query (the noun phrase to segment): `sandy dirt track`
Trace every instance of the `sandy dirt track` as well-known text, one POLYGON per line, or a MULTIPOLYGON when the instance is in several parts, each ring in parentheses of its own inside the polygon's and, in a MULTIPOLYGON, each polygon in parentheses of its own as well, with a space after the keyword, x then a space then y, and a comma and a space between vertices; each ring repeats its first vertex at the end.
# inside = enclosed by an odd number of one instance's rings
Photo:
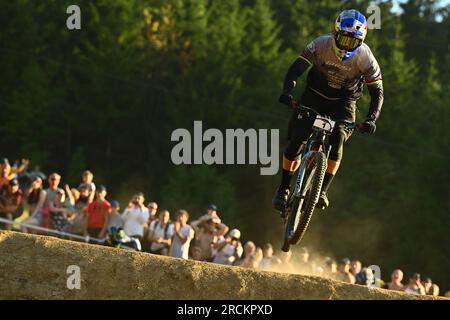
POLYGON ((418 296, 378 289, 372 289, 361 286, 347 284, 319 277, 287 274, 271 272, 261 272, 235 267, 230 267, 207 263, 163 257, 150 254, 133 252, 100 246, 62 240, 51 237, 30 235, 14 232, 0 231, 0 299, 422 299, 431 297, 418 296), (81 289, 67 289, 67 268, 71 265, 78 265, 81 271, 81 289))

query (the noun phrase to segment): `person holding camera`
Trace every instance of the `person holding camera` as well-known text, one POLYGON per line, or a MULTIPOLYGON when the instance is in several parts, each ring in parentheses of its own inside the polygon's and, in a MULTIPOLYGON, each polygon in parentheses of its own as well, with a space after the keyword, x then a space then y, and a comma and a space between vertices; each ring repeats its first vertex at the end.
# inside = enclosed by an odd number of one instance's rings
POLYGON ((134 195, 127 208, 122 214, 122 218, 124 222, 124 231, 129 237, 138 239, 142 243, 143 238, 144 234, 144 227, 147 222, 149 218, 149 210, 144 204, 145 199, 143 193, 140 192, 134 195))
POLYGON ((170 214, 168 210, 162 210, 159 214, 158 220, 153 221, 150 225, 149 230, 149 236, 148 240, 151 242, 150 249, 150 253, 161 255, 169 256, 169 250, 172 243, 172 238, 174 234, 174 226, 170 222, 170 214))
POLYGON ((227 237, 223 238, 217 242, 214 246, 217 250, 217 252, 213 260, 214 263, 222 264, 227 265, 232 265, 234 261, 238 259, 242 256, 243 252, 243 248, 240 240, 241 232, 237 229, 232 229, 227 237))

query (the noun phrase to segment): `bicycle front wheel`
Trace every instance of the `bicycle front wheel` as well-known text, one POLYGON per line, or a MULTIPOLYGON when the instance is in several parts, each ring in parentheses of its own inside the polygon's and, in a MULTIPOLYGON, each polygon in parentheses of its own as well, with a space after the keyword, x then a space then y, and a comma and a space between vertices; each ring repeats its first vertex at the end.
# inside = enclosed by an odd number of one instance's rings
POLYGON ((327 165, 327 158, 323 152, 317 152, 314 156, 310 165, 309 174, 305 179, 305 183, 302 190, 302 198, 305 199, 298 204, 301 206, 299 211, 297 208, 296 216, 293 220, 299 224, 294 223, 295 228, 294 229, 292 235, 289 240, 290 244, 295 245, 301 240, 305 233, 310 221, 319 198, 327 165))

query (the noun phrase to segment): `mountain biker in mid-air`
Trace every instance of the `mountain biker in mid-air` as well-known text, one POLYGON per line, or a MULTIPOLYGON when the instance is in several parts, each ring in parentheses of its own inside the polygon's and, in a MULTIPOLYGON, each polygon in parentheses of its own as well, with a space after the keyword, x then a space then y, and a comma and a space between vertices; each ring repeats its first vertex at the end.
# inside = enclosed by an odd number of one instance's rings
MULTIPOLYGON (((300 99, 301 104, 315 110, 322 115, 341 120, 355 121, 356 102, 362 95, 363 83, 367 85, 371 100, 368 113, 365 121, 360 127, 360 132, 374 134, 376 127, 375 123, 379 116, 383 101, 383 88, 380 68, 370 49, 364 42, 367 32, 366 18, 358 10, 344 10, 336 19, 333 33, 320 36, 311 42, 289 68, 284 80, 283 91, 278 101, 295 109, 298 103, 293 99, 292 92, 296 84, 296 80, 309 69, 306 88, 300 99)), ((283 154, 283 160, 282 181, 273 200, 274 208, 280 211, 284 210, 289 194, 291 177, 299 166, 302 146, 310 135, 314 119, 300 116, 300 111, 296 108, 289 122, 288 135, 289 143, 283 154)), ((331 148, 318 204, 319 208, 326 208, 329 204, 327 192, 341 162, 344 143, 350 136, 353 131, 341 125, 335 127, 329 139, 331 148)))

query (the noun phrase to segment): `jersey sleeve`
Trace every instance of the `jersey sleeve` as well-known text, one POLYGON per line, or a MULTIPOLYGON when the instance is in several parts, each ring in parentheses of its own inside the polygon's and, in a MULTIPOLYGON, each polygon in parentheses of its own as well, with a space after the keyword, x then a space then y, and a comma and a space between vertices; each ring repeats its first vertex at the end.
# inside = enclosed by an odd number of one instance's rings
POLYGON ((368 85, 379 83, 382 79, 381 71, 379 65, 377 61, 370 50, 369 51, 367 62, 367 64, 366 62, 363 74, 364 82, 368 85))
POLYGON ((317 45, 317 41, 315 40, 314 40, 311 42, 304 48, 299 57, 301 59, 308 63, 310 65, 316 64, 317 45))

